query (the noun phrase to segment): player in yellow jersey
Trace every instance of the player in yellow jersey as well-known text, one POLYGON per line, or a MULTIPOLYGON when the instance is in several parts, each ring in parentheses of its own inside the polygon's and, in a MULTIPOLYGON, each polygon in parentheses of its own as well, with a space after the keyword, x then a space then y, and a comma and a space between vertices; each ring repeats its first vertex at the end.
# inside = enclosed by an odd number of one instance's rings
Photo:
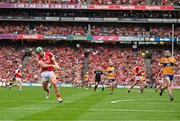
POLYGON ((116 76, 115 68, 113 64, 114 63, 110 63, 109 67, 105 70, 106 80, 107 78, 109 85, 110 90, 111 88, 110 94, 113 94, 114 89, 116 86, 115 78, 116 76))
POLYGON ((165 57, 161 58, 160 63, 163 68, 162 72, 164 77, 164 80, 162 88, 160 90, 160 96, 162 96, 164 90, 167 89, 168 91, 169 97, 171 102, 172 101, 174 100, 174 97, 172 95, 172 89, 171 85, 172 87, 172 83, 174 76, 174 66, 176 62, 176 60, 173 56, 172 58, 171 55, 170 51, 165 51, 164 56, 165 57))

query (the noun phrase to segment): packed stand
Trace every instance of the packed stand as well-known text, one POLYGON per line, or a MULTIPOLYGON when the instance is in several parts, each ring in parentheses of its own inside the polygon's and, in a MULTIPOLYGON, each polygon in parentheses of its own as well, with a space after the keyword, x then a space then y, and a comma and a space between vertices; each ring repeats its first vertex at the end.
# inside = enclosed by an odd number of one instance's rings
POLYGON ((67 11, 63 12, 59 11, 50 11, 52 12, 39 11, 37 12, 36 10, 22 11, 17 11, 8 10, 0 12, 0 18, 8 19, 12 18, 17 19, 15 18, 24 19, 35 19, 35 17, 39 17, 45 19, 45 17, 89 17, 90 19, 99 18, 120 18, 118 19, 127 18, 143 19, 146 18, 177 18, 175 19, 180 18, 180 11, 144 11, 125 11, 113 12, 115 11, 102 12, 96 11, 98 12, 86 11, 67 11))
MULTIPOLYGON (((110 63, 114 64, 116 71, 116 79, 119 85, 126 85, 131 83, 129 79, 133 76, 132 68, 136 66, 137 61, 143 64, 144 60, 142 55, 143 49, 139 49, 136 53, 132 48, 126 47, 121 48, 118 46, 89 46, 88 48, 90 51, 88 58, 89 58, 89 67, 90 83, 94 85, 94 71, 100 67, 103 71, 108 67, 110 63)), ((57 61, 61 68, 61 70, 56 72, 59 78, 57 79, 61 82, 67 83, 71 83, 82 80, 82 73, 83 65, 85 57, 84 52, 84 48, 80 47, 68 46, 65 45, 57 47, 52 46, 48 47, 44 47, 45 51, 48 51, 54 54, 57 61)), ((23 64, 22 57, 27 47, 18 48, 11 46, 4 46, 0 48, 0 79, 4 79, 9 80, 13 78, 15 70, 19 64, 23 64)), ((41 80, 40 75, 41 70, 37 63, 36 56, 33 51, 32 54, 28 62, 23 69, 23 78, 25 82, 38 82, 41 80)), ((152 75, 155 80, 157 74, 160 70, 159 61, 162 56, 165 49, 157 50, 159 49, 150 49, 146 48, 145 50, 149 50, 152 54, 152 75)), ((180 64, 179 66, 180 58, 180 54, 177 49, 174 54, 174 55, 177 60, 177 64, 175 67, 175 74, 176 76, 175 80, 179 84, 177 80, 180 76, 180 64)), ((105 80, 105 76, 103 76, 102 80, 105 80)), ((33 50, 36 48, 32 48, 33 50)))
POLYGON ((73 26, 69 25, 62 25, 48 24, 50 25, 37 24, 33 26, 28 24, 11 24, 9 25, 5 24, 1 24, 0 27, 0 34, 37 34, 50 35, 54 34, 67 35, 86 35, 87 29, 87 27, 83 26, 71 25, 73 26))
POLYGON ((0 68, 1 75, 0 77, 2 78, 6 78, 7 80, 13 78, 11 77, 14 72, 14 71, 16 67, 14 66, 18 63, 19 63, 23 62, 21 60, 22 53, 21 50, 17 50, 14 48, 10 46, 6 46, 8 47, 1 47, 0 50, 0 61, 1 59, 0 68))
MULTIPOLYGON (((145 25, 140 26, 127 24, 123 24, 125 25, 119 25, 113 26, 114 25, 109 26, 105 26, 99 25, 101 26, 93 25, 91 30, 92 34, 92 35, 101 36, 131 36, 148 37, 158 37, 165 38, 163 37, 171 38, 172 36, 172 28, 169 26, 163 26, 151 25, 150 27, 145 25)), ((176 27, 175 30, 175 37, 180 37, 180 27, 176 27)))
MULTIPOLYGON (((90 75, 93 75, 92 77, 94 77, 94 72, 97 68, 102 68, 100 69, 104 70, 108 67, 109 63, 114 63, 116 70, 116 79, 119 85, 126 85, 132 82, 129 79, 133 76, 133 72, 131 71, 136 65, 136 63, 137 61, 142 63, 143 65, 144 63, 144 58, 142 55, 142 53, 147 51, 148 50, 151 54, 152 52, 152 63, 151 68, 152 66, 152 72, 153 80, 156 81, 157 75, 161 68, 159 65, 160 61, 160 58, 163 57, 163 53, 165 52, 165 49, 157 50, 159 49, 147 49, 149 48, 139 49, 136 54, 132 48, 127 48, 111 47, 98 47, 98 46, 93 48, 89 58, 89 65, 90 75)), ((176 57, 177 62, 175 66, 175 85, 180 85, 180 81, 178 81, 180 77, 180 64, 179 66, 180 58, 180 54, 178 50, 176 50, 174 54, 175 59, 176 57)), ((92 78, 90 82, 94 82, 94 78, 92 78)), ((152 80, 147 78, 146 79, 148 84, 148 80, 152 80)), ((104 76, 102 80, 106 80, 104 76)))
MULTIPOLYGON (((121 25, 117 25, 115 26, 111 24, 107 25, 103 25, 93 24, 94 25, 89 24, 89 28, 88 25, 61 25, 51 24, 53 25, 40 24, 32 25, 34 26, 27 24, 8 24, 10 25, 5 24, 1 24, 0 27, 0 34, 25 34, 29 35, 34 34, 51 35, 56 34, 67 36, 67 35, 84 36, 90 35, 97 36, 131 36, 146 37, 150 37, 157 38, 155 37, 166 38, 171 38, 172 36, 172 29, 170 25, 157 25, 151 24, 150 26, 146 25, 127 24, 121 25)), ((175 27, 174 37, 179 38, 180 36, 180 27, 176 26, 175 27)))
MULTIPOLYGON (((79 49, 75 49, 70 47, 44 47, 45 51, 48 51, 53 53, 54 54, 57 61, 61 67, 61 70, 55 73, 58 75, 60 75, 58 80, 62 82, 69 83, 74 81, 72 80, 80 80, 81 78, 82 62, 84 57, 83 50, 79 49)), ((0 75, 0 79, 4 79, 8 80, 12 79, 15 73, 15 69, 17 68, 19 64, 22 64, 22 57, 24 53, 23 51, 25 51, 25 48, 21 48, 17 49, 13 47, 9 46, 8 47, 4 47, 0 48, 0 70, 1 74, 0 75)), ((23 78, 25 82, 36 82, 40 81, 40 74, 41 70, 37 63, 37 58, 34 52, 32 52, 32 56, 28 59, 28 62, 23 69, 23 78)))
MULTIPOLYGON (((92 51, 89 58, 89 65, 90 75, 93 75, 93 77, 94 77, 94 71, 98 68, 101 68, 102 70, 106 70, 110 63, 112 63, 115 65, 116 73, 116 79, 118 83, 118 84, 122 85, 126 85, 128 82, 129 84, 128 79, 132 77, 133 75, 132 71, 129 71, 136 66, 134 65, 136 62, 134 59, 134 54, 132 49, 131 48, 121 49, 118 47, 94 47, 92 51)), ((138 57, 138 60, 141 61, 142 61, 142 58, 138 57)), ((93 80, 94 78, 92 78, 91 82, 95 81, 93 80)), ((105 76, 104 79, 102 80, 105 80, 105 76)))

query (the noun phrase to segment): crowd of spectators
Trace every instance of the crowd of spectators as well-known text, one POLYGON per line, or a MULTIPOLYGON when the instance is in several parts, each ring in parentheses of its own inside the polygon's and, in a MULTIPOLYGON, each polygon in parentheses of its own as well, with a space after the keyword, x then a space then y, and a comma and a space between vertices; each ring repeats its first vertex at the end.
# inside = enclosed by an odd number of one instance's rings
MULTIPOLYGON (((48 51, 54 53, 57 61, 61 67, 61 71, 56 73, 61 75, 59 79, 62 82, 64 82, 69 83, 74 81, 72 80, 80 80, 82 67, 82 64, 84 56, 83 52, 81 49, 77 49, 79 50, 69 47, 44 47, 45 51, 48 51)), ((15 70, 18 66, 20 64, 22 64, 24 66, 22 61, 22 57, 26 48, 21 48, 17 49, 13 47, 9 46, 5 46, 7 47, 1 47, 0 50, 0 70, 1 74, 0 75, 0 79, 4 79, 9 80, 13 78, 15 70)), ((32 52, 32 54, 28 61, 25 65, 25 67, 23 70, 23 77, 25 81, 28 81, 35 82, 40 80, 40 68, 37 63, 37 58, 34 52, 32 52)), ((32 48, 33 50, 35 49, 33 48, 32 48)))
MULTIPOLYGON (((94 71, 100 67, 103 71, 107 68, 110 63, 113 63, 116 69, 116 79, 119 85, 125 85, 129 83, 129 79, 133 76, 132 68, 136 66, 137 61, 144 64, 144 58, 141 53, 148 50, 152 53, 152 75, 155 79, 160 69, 159 65, 159 61, 162 56, 165 49, 151 49, 153 48, 140 49, 136 51, 129 47, 109 46, 88 46, 89 52, 88 70, 90 77, 90 83, 94 85, 94 71)), ((45 50, 54 53, 56 59, 61 68, 61 71, 57 72, 60 81, 66 83, 71 83, 82 80, 82 71, 84 63, 85 58, 87 58, 84 53, 86 48, 80 47, 68 46, 64 45, 57 47, 54 46, 44 47, 45 50)), ((22 56, 26 48, 27 47, 21 48, 16 48, 12 46, 5 46, 0 48, 0 79, 4 79, 8 80, 12 78, 14 74, 15 69, 18 65, 22 63, 22 56)), ((36 82, 40 80, 40 69, 37 63, 36 57, 33 51, 31 56, 28 62, 23 70, 24 79, 28 82, 36 82)), ((180 75, 180 65, 178 64, 180 61, 180 54, 178 50, 173 54, 177 60, 177 64, 175 67, 175 75, 180 75)))
MULTIPOLYGON (((133 74, 131 70, 135 67, 135 65, 136 61, 134 60, 135 58, 133 51, 131 48, 127 48, 121 49, 118 47, 95 47, 97 48, 93 48, 93 50, 91 54, 90 55, 89 62, 90 60, 89 65, 90 75, 93 75, 94 77, 94 71, 98 68, 102 68, 100 69, 104 70, 108 67, 110 63, 113 63, 115 65, 116 71, 116 77, 118 84, 125 85, 123 84, 127 84, 128 79, 132 77, 133 74)), ((138 61, 143 62, 141 57, 140 56, 136 59, 138 59, 138 61)), ((92 79, 91 81, 93 82, 94 80, 92 79)))
MULTIPOLYGON (((109 25, 100 26, 94 25, 92 27, 92 35, 105 36, 131 36, 148 37, 158 37, 165 38, 163 37, 171 38, 172 36, 172 28, 169 26, 163 26, 153 25, 149 26, 143 25, 135 25, 125 24, 123 25, 115 25, 117 26, 109 25)), ((180 27, 176 27, 175 32, 175 37, 179 37, 180 35, 180 27)))
MULTIPOLYGON (((130 83, 130 81, 129 79, 133 76, 133 72, 131 71, 136 65, 136 63, 137 61, 142 63, 143 65, 144 63, 144 56, 141 54, 147 51, 151 53, 152 55, 152 65, 151 63, 152 71, 152 77, 155 81, 156 80, 158 72, 159 72, 161 68, 159 65, 159 61, 161 57, 163 57, 165 49, 143 48, 138 49, 137 53, 136 51, 135 53, 132 48, 127 48, 111 47, 107 47, 97 46, 99 47, 94 47, 89 59, 90 59, 89 65, 90 75, 93 75, 94 77, 94 72, 97 68, 101 68, 103 70, 107 68, 109 64, 110 63, 114 63, 116 70, 116 77, 118 84, 123 85, 130 83)), ((176 84, 180 85, 179 79, 180 73, 180 64, 179 66, 180 58, 180 54, 178 50, 177 49, 174 53, 174 56, 177 60, 177 62, 175 66, 175 84, 176 84)), ((94 80, 92 79, 91 81, 93 82, 94 80)), ((149 80, 148 77, 147 80, 149 80)))
POLYGON ((100 11, 95 12, 89 11, 48 11, 50 12, 44 11, 38 11, 38 12, 35 10, 24 11, 20 11, 14 10, 16 11, 9 10, 4 11, 0 12, 0 17, 3 18, 12 18, 21 17, 25 19, 31 19, 34 17, 39 17, 43 18, 48 17, 89 17, 90 19, 99 18, 133 18, 137 19, 154 18, 174 18, 180 18, 180 12, 178 11, 172 11, 174 12, 168 11, 132 11, 117 11, 119 12, 113 11, 102 12, 100 11))
POLYGON ((104 5, 113 5, 111 4, 120 5, 143 5, 147 4, 156 5, 178 5, 178 6, 180 5, 180 1, 178 0, 152 0, 148 1, 144 0, 1 0, 0 2, 5 3, 34 3, 51 4, 82 4, 87 5, 87 4, 104 5))
POLYGON ((62 24, 64 25, 48 24, 45 25, 41 24, 32 25, 28 24, 13 24, 9 25, 5 24, 1 24, 0 27, 0 34, 37 34, 50 35, 54 34, 67 35, 80 35, 85 36, 87 32, 87 27, 85 26, 73 25, 75 26, 68 25, 62 24))
MULTIPOLYGON (((148 37, 158 37, 165 38, 163 37, 171 38, 172 36, 172 29, 170 25, 158 25, 152 24, 151 26, 143 24, 142 25, 138 24, 121 24, 111 25, 113 24, 105 25, 101 24, 77 25, 69 25, 63 24, 65 25, 49 24, 37 24, 33 25, 29 24, 1 24, 0 27, 0 34, 28 34, 26 35, 35 34, 50 35, 54 34, 65 35, 65 36, 70 35, 74 35, 78 36, 79 35, 84 36, 88 35, 103 36, 129 36, 148 37)), ((180 27, 176 26, 175 29, 175 37, 180 37, 180 27)))

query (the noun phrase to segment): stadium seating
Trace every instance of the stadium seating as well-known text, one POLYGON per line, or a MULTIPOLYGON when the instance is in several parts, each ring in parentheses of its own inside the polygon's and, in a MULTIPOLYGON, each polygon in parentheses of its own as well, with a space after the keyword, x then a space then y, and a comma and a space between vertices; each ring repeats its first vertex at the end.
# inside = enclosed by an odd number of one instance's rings
MULTIPOLYGON (((92 35, 101 36, 134 36, 153 37, 165 37, 170 38, 172 35, 172 28, 169 26, 162 26, 154 25, 148 26, 144 25, 128 24, 121 25, 121 24, 114 26, 116 25, 91 25, 90 31, 88 32, 88 25, 82 25, 84 26, 78 25, 59 25, 53 24, 49 25, 45 24, 37 24, 33 26, 29 27, 31 26, 28 24, 21 24, 17 25, 11 24, 9 25, 5 24, 1 24, 0 27, 0 34, 35 34, 50 35, 54 34, 67 35, 78 35, 85 36, 88 34, 87 33, 91 33, 92 35)), ((175 37, 179 37, 180 35, 180 27, 176 27, 175 30, 175 37)))
POLYGON ((177 11, 169 12, 171 11, 165 12, 160 12, 152 11, 154 12, 145 11, 141 12, 143 11, 123 11, 115 12, 111 11, 105 12, 97 12, 79 11, 58 11, 48 12, 48 13, 44 11, 38 11, 40 12, 34 11, 25 11, 21 12, 14 10, 16 11, 12 11, 6 10, 8 11, 0 11, 0 18, 8 17, 17 18, 17 17, 27 19, 32 19, 36 17, 42 17, 40 18, 51 17, 85 17, 89 17, 90 19, 99 18, 107 18, 111 17, 116 18, 135 18, 133 19, 137 18, 141 19, 142 18, 162 18, 167 19, 174 18, 178 19, 180 17, 180 13, 177 11))
MULTIPOLYGON (((94 81, 94 71, 100 66, 103 70, 108 66, 109 62, 113 62, 117 71, 117 78, 118 84, 126 84, 128 79, 133 75, 132 71, 131 70, 135 65, 136 60, 135 58, 143 63, 143 58, 141 54, 143 50, 139 48, 138 53, 136 58, 132 49, 133 48, 120 48, 116 46, 111 47, 109 46, 90 46, 88 47, 92 50, 91 51, 89 55, 89 66, 90 80, 93 85, 94 81)), ((46 51, 49 51, 55 54, 55 57, 57 61, 61 67, 61 71, 58 73, 60 76, 59 81, 67 83, 71 83, 75 80, 81 80, 81 74, 83 67, 84 54, 84 50, 82 47, 78 48, 62 45, 64 46, 58 47, 54 47, 48 46, 50 47, 44 47, 46 51)), ((7 80, 12 78, 14 74, 15 66, 22 62, 21 57, 22 59, 22 54, 25 48, 18 48, 18 49, 12 46, 6 46, 0 48, 0 60, 0 70, 1 78, 6 78, 7 80)), ((40 80, 40 68, 38 67, 36 58, 34 52, 28 63, 24 69, 24 73, 26 81, 37 82, 35 81, 40 80)), ((154 77, 156 77, 156 75, 159 70, 159 58, 162 57, 164 49, 163 50, 153 49, 148 49, 152 51, 152 72, 154 77)), ((177 59, 179 63, 180 61, 180 54, 178 50, 175 53, 176 60, 177 59)), ((175 67, 176 69, 176 75, 180 75, 180 67, 179 65, 175 67)), ((148 50, 147 47, 146 50, 148 50)))
POLYGON ((41 34, 46 35, 44 34, 48 35, 55 34, 68 35, 72 34, 70 35, 85 35, 87 31, 87 27, 83 26, 78 26, 64 25, 66 24, 59 26, 61 25, 50 24, 52 25, 46 25, 38 24, 34 26, 29 27, 31 26, 29 24, 25 24, 13 25, 1 24, 0 27, 0 34, 11 34, 9 33, 14 34, 41 34))

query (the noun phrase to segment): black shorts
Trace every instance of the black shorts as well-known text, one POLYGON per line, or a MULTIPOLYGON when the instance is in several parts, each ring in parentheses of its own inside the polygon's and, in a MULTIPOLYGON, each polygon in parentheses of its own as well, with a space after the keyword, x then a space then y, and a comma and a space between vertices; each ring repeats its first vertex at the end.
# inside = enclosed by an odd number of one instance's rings
POLYGON ((164 78, 169 78, 170 81, 173 81, 174 77, 174 75, 164 75, 164 78))
POLYGON ((95 83, 96 82, 100 83, 101 79, 95 79, 95 83))

